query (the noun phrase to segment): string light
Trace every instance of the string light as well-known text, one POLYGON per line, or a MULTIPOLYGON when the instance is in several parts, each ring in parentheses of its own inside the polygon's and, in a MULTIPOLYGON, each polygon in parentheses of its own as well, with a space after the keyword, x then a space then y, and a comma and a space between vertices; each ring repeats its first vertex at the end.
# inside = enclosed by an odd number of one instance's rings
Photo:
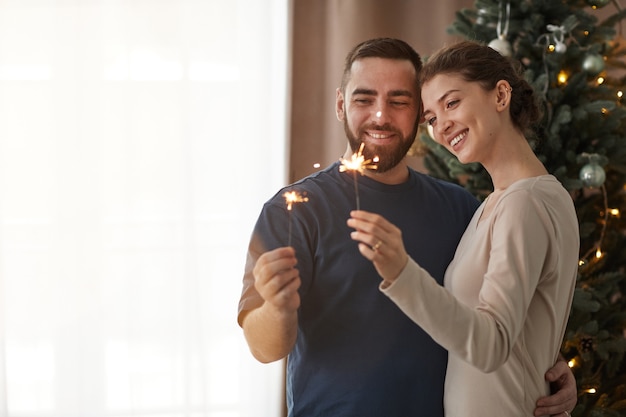
POLYGON ((597 392, 596 388, 588 388, 590 389, 586 389, 585 392, 591 394, 595 394, 597 392))
POLYGON ((559 85, 563 85, 567 83, 568 77, 568 73, 563 70, 562 70, 558 73, 557 77, 557 81, 559 85))
POLYGON ((575 359, 570 359, 572 360, 568 361, 568 365, 571 369, 572 368, 576 365, 576 363, 575 359))
POLYGON ((604 83, 605 82, 605 78, 601 76, 600 75, 597 79, 597 84, 600 85, 604 83))
POLYGON ((608 198, 606 190, 606 187, 603 185, 600 187, 603 195, 604 209, 604 218, 602 224, 602 228, 600 233, 600 237, 595 247, 592 247, 582 258, 579 262, 579 266, 582 266, 586 264, 585 258, 586 260, 595 250, 595 259, 597 260, 601 259, 605 255, 601 249, 605 234, 608 221, 609 213, 617 209, 608 209, 608 198))

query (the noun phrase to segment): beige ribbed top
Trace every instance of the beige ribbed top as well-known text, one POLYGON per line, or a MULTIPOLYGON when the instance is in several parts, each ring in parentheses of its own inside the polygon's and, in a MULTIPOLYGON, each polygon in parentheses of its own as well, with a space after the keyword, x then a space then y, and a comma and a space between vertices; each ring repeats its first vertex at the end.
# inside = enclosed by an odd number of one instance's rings
POLYGON ((381 290, 449 352, 444 399, 446 417, 481 416, 532 416, 536 400, 550 391, 543 374, 556 362, 569 314, 577 272, 579 249, 578 223, 571 197, 552 175, 519 180, 503 191, 490 196, 493 209, 486 217, 481 218, 485 203, 478 209, 461 240, 453 260, 446 272, 443 289, 411 259, 397 280, 391 285, 381 290))

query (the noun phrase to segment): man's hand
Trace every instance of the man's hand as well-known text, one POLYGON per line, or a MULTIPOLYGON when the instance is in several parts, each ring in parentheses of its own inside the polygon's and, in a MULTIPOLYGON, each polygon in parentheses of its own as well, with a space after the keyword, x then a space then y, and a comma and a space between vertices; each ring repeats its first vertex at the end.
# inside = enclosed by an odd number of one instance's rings
POLYGON ((293 248, 289 247, 284 247, 267 252, 260 256, 253 270, 253 274, 255 278, 255 287, 263 299, 277 312, 290 314, 296 311, 300 304, 300 298, 298 292, 301 283, 299 275, 299 271, 295 268, 297 261, 293 248))
POLYGON ((577 390, 575 377, 567 364, 564 360, 558 360, 554 366, 547 371, 545 377, 553 389, 554 394, 539 399, 536 404, 537 406, 534 413, 535 416, 541 416, 548 415, 565 417, 569 417, 570 413, 574 408, 577 402, 577 390))
POLYGON ((259 307, 249 311, 242 317, 242 325, 247 342, 254 357, 261 362, 266 363, 284 358, 292 349, 296 341, 297 331, 298 309, 300 305, 300 298, 298 290, 301 284, 299 273, 295 266, 297 262, 294 249, 290 247, 283 247, 262 254, 258 259, 253 269, 256 289, 264 300, 263 304, 259 307))

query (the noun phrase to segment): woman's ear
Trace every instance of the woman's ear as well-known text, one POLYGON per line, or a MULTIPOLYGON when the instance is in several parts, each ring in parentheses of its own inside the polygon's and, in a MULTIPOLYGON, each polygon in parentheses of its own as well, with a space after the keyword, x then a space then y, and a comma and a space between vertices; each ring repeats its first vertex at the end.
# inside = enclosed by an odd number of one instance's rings
POLYGON ((496 103, 498 110, 503 110, 507 108, 511 101, 512 93, 512 89, 509 83, 505 80, 501 80, 497 82, 495 89, 496 91, 496 103))

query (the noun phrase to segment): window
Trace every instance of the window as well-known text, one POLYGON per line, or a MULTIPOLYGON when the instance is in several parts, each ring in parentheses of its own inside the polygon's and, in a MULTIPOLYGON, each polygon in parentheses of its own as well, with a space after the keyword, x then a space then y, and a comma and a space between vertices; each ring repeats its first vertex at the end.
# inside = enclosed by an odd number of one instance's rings
POLYGON ((281 364, 262 365, 253 361, 235 319, 248 237, 263 203, 286 181, 286 158, 288 5, 286 0, 21 0, 0 2, 0 337, 0 413, 12 417, 81 415, 167 417, 237 417, 280 414, 281 364))

